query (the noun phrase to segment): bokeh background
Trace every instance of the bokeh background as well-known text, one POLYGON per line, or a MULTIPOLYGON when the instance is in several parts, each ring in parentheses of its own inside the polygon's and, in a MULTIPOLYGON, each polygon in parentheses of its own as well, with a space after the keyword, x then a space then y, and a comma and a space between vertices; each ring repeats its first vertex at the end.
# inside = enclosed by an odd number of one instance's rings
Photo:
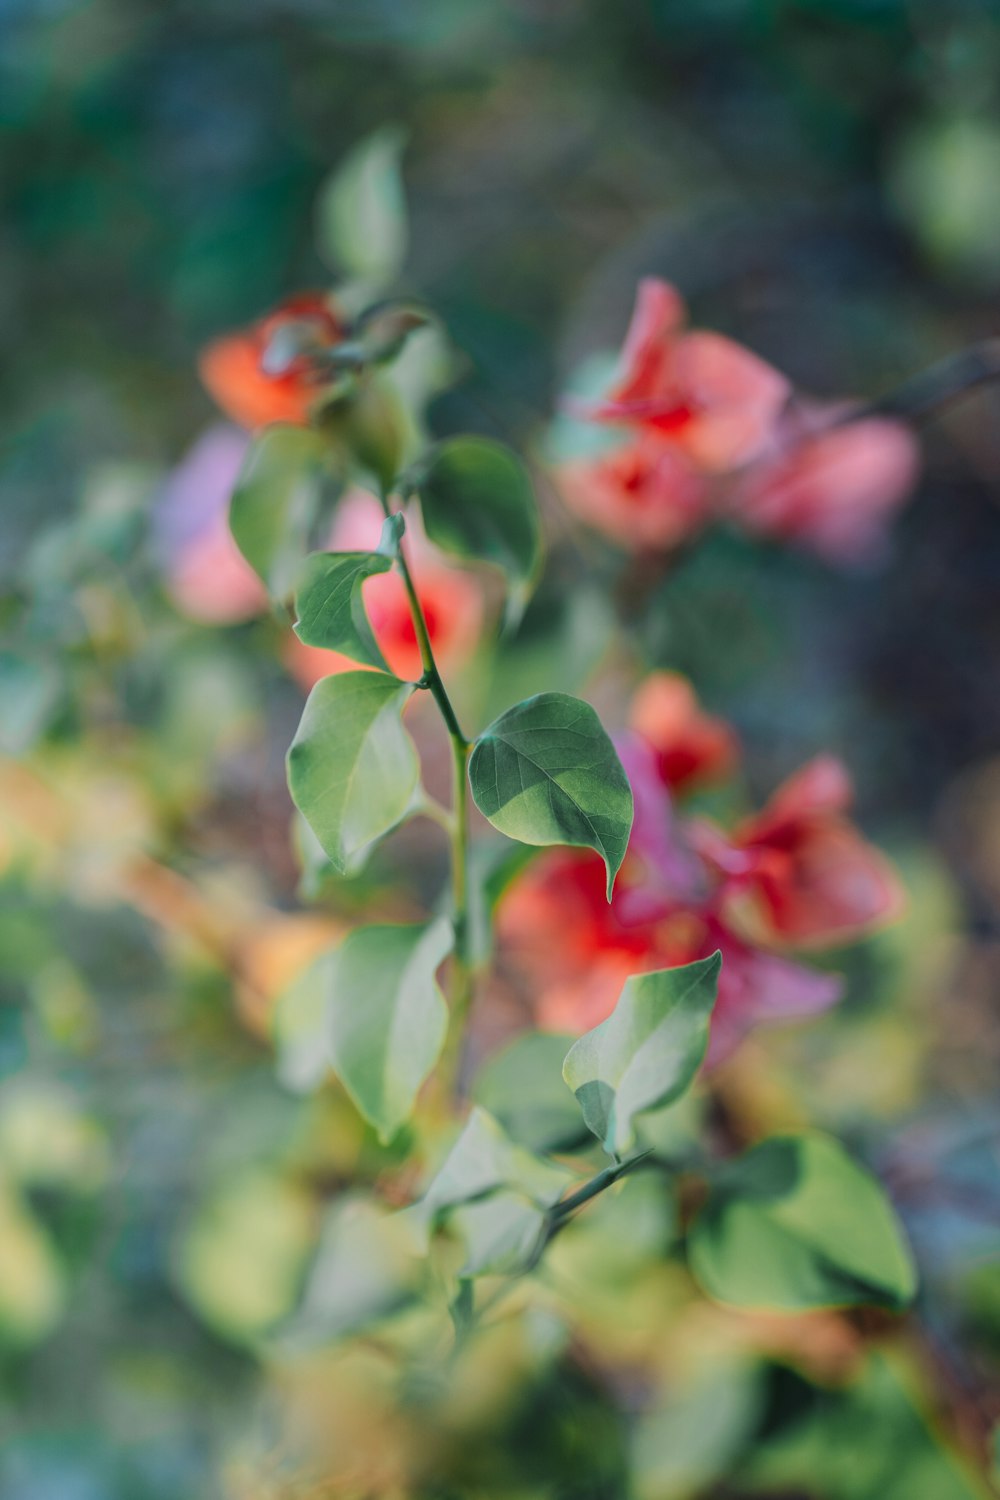
MULTIPOLYGON (((0 607, 10 640, 0 653, 0 1336, 4 1500, 141 1500, 282 1494, 275 1399, 253 1338, 289 1305, 312 1234, 307 1189, 335 1188, 357 1147, 341 1101, 281 1087, 258 1001, 294 950, 351 915, 343 890, 312 918, 299 906, 281 761, 302 703, 265 620, 222 631, 185 620, 164 595, 148 520, 164 476, 214 417, 194 369, 204 340, 329 277, 314 251, 314 198, 333 163, 360 138, 389 122, 404 127, 412 244, 404 286, 435 305, 465 357, 464 378, 431 408, 433 429, 491 432, 539 456, 558 396, 581 358, 619 345, 639 275, 663 274, 683 289, 698 322, 734 334, 818 396, 875 396, 949 352, 1000 330, 1000 12, 987 0, 334 0, 3 0, 0 11, 2 413, 0 607), (259 940, 233 973, 232 944, 253 928, 259 940)), ((879 564, 854 574, 720 533, 692 552, 630 624, 649 662, 689 672, 707 703, 738 725, 758 794, 820 748, 841 753, 857 777, 862 824, 897 856, 912 894, 908 923, 857 953, 848 1003, 807 1035, 765 1043, 778 1088, 821 1125, 868 1140, 909 1222, 925 1275, 923 1360, 947 1441, 979 1456, 996 1408, 1000 1307, 997 1071, 1000 1053, 1000 390, 984 388, 924 427, 925 475, 879 564)), ((620 1495, 629 1389, 586 1367, 543 1391, 518 1434, 524 1474, 466 1481, 466 1494, 620 1495)), ((558 554, 538 601, 480 698, 584 681, 601 650, 574 609, 574 565, 558 554)), ((706 1493, 812 1495, 813 1490, 730 1478, 706 1493)), ((636 1483, 645 1500, 674 1495, 651 1461, 636 1483)), ((981 1494, 910 1481, 908 1498, 981 1494)), ((816 1448, 849 1430, 830 1421, 816 1448)))

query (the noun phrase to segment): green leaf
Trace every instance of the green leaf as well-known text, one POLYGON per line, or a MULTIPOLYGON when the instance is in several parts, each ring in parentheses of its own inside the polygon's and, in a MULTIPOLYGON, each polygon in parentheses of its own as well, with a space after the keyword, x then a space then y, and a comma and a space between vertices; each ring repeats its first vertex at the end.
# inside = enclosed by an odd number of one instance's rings
POLYGON ((509 1045, 491 1056, 477 1077, 472 1091, 473 1099, 492 1114, 512 1139, 536 1151, 566 1150, 587 1139, 577 1106, 563 1084, 561 1068, 569 1038, 542 1032, 525 1032, 509 1045))
POLYGON ((501 715, 477 740, 470 762, 470 779, 475 804, 494 826, 510 837, 529 845, 561 844, 588 847, 600 852, 607 869, 607 894, 610 902, 614 879, 626 852, 633 818, 633 800, 630 785, 613 746, 593 709, 586 703, 562 693, 544 693, 528 699, 501 715))
POLYGON ((546 1223, 545 1213, 518 1192, 501 1190, 486 1198, 462 1205, 451 1216, 450 1223, 466 1243, 466 1259, 457 1275, 464 1277, 483 1275, 510 1275, 529 1269, 546 1223))
POLYGON ((502 1190, 513 1190, 542 1210, 550 1208, 561 1198, 572 1176, 569 1171, 541 1158, 510 1141, 495 1120, 482 1107, 475 1107, 446 1159, 421 1200, 407 1211, 416 1226, 428 1231, 439 1218, 461 1205, 485 1198, 502 1190))
POLYGON ((318 203, 318 238, 320 252, 333 268, 371 283, 386 284, 395 279, 405 259, 408 237, 406 205, 400 167, 406 135, 396 127, 383 127, 356 145, 340 163, 321 190, 318 203))
POLYGON ((820 1134, 770 1138, 724 1169, 692 1229, 689 1245, 690 1269, 707 1293, 720 1300, 741 1306, 790 1309, 869 1304, 899 1309, 912 1299, 916 1285, 914 1265, 896 1216, 875 1179, 850 1159, 837 1142, 820 1134))
POLYGON ((420 1089, 440 1055, 447 1028, 448 1008, 434 976, 454 944, 451 924, 443 919, 428 925, 372 925, 355 929, 336 950, 322 959, 326 1007, 325 1027, 331 1065, 362 1115, 375 1127, 382 1141, 387 1142, 410 1115, 420 1089))
POLYGON ((402 516, 394 515, 386 521, 378 550, 374 552, 314 553, 307 560, 296 590, 295 601, 298 618, 293 628, 305 645, 336 651, 384 671, 388 669, 364 609, 362 587, 366 579, 391 569, 404 525, 402 516))
POLYGON ((359 671, 332 675, 321 680, 311 691, 286 761, 290 794, 336 869, 345 874, 365 848, 396 826, 405 817, 418 783, 419 767, 417 752, 401 721, 401 710, 414 689, 383 673, 359 671))
POLYGON ((418 1250, 401 1214, 383 1212, 374 1203, 359 1197, 349 1197, 336 1205, 324 1226, 316 1256, 307 1278, 302 1303, 282 1331, 282 1345, 295 1349, 331 1342, 370 1327, 398 1313, 415 1299, 423 1273, 418 1250))
POLYGON ((509 623, 519 618, 539 568, 541 549, 538 509, 528 472, 514 453, 495 441, 477 437, 459 437, 441 444, 414 476, 410 488, 419 495, 425 528, 430 539, 445 552, 460 559, 485 562, 499 567, 510 581, 509 623))
POLYGON ((266 428, 252 442, 231 498, 230 528, 241 553, 265 583, 273 597, 282 598, 289 594, 308 544, 308 536, 319 510, 326 455, 321 437, 309 428, 277 425, 266 428))
POLYGON ((722 954, 717 953, 688 965, 631 977, 626 983, 609 1019, 577 1040, 566 1057, 562 1074, 579 1102, 587 1125, 612 1156, 620 1157, 635 1141, 635 1118, 644 1112, 658 1109, 678 1098, 688 1087, 704 1057, 708 1041, 710 1017, 717 993, 722 954))

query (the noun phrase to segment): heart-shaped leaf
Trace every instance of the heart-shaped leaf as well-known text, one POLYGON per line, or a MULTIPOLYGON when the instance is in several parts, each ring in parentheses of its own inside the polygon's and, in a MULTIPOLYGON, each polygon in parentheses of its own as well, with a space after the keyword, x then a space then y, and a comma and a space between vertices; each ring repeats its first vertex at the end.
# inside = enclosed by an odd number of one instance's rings
POLYGON ((337 949, 320 960, 325 998, 325 1029, 330 1063, 362 1115, 374 1126, 383 1141, 388 1141, 411 1114, 418 1092, 438 1059, 447 1029, 447 1006, 434 976, 453 945, 452 924, 440 919, 429 925, 373 925, 354 929, 337 949))
POLYGON ((415 746, 402 724, 401 711, 413 688, 386 674, 361 671, 333 675, 323 679, 312 689, 287 759, 288 781, 292 797, 336 870, 346 874, 363 850, 398 824, 407 813, 418 782, 419 764, 415 746))
POLYGON ((254 438, 232 494, 229 517, 232 534, 243 556, 261 578, 274 598, 284 598, 293 588, 296 573, 307 551, 308 536, 320 508, 326 453, 320 435, 305 427, 276 425, 267 428, 254 438))
POLYGON ((477 740, 470 762, 471 787, 476 804, 494 826, 510 837, 529 845, 561 844, 588 847, 600 853, 606 865, 608 900, 627 848, 633 815, 633 800, 630 785, 612 743, 591 706, 563 693, 544 693, 528 699, 501 715, 477 740))
POLYGON ((388 671, 387 666, 366 614, 361 588, 367 579, 391 569, 403 528, 403 516, 395 515, 386 520, 378 550, 374 552, 315 553, 308 556, 296 590, 295 601, 298 618, 293 628, 305 645, 341 652, 354 660, 388 671))
POLYGON ((679 1097, 688 1087, 704 1057, 708 1041, 710 1017, 717 993, 722 957, 717 953, 687 965, 634 976, 627 981, 609 1019, 578 1039, 565 1058, 563 1076, 579 1102, 587 1125, 609 1153, 618 1158, 635 1143, 634 1119, 645 1111, 657 1110, 679 1097))
POLYGON ((411 487, 419 494, 425 527, 429 538, 444 551, 464 561, 481 561, 501 568, 509 582, 508 623, 519 619, 540 563, 540 531, 537 505, 528 472, 514 453, 500 444, 485 438, 465 436, 442 443, 415 476, 411 487))
POLYGON ((877 1181, 850 1158, 836 1141, 821 1135, 806 1134, 768 1139, 722 1170, 688 1238, 691 1270, 708 1295, 739 1306, 790 1309, 866 1304, 898 1308, 910 1302, 917 1287, 913 1260, 894 1213, 877 1181))

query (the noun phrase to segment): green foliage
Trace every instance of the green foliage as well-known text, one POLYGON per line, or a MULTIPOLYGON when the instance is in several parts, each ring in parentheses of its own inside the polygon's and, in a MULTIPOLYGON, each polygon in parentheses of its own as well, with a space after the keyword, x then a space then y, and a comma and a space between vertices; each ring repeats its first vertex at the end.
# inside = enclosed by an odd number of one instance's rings
POLYGON ((396 826, 406 814, 418 784, 419 766, 416 750, 401 721, 401 710, 414 689, 385 674, 362 671, 332 675, 318 682, 310 694, 287 759, 289 787, 293 798, 335 868, 344 874, 370 844, 396 826))
POLYGON ((914 1264, 901 1229, 880 1185, 829 1137, 811 1134, 770 1138, 721 1170, 690 1233, 689 1260, 692 1272, 709 1295, 740 1306, 789 1309, 866 1304, 898 1309, 910 1302, 917 1286, 914 1264))
POLYGON ((562 844, 592 848, 601 854, 607 868, 607 894, 610 901, 615 876, 626 853, 633 815, 631 787, 612 744, 592 707, 563 693, 548 692, 530 698, 501 715, 478 737, 469 766, 474 802, 493 825, 508 836, 528 845, 562 844))
POLYGON ((312 553, 307 560, 296 589, 295 602, 298 618, 295 624, 296 633, 305 645, 338 651, 354 660, 388 671, 387 665, 373 633, 364 608, 362 586, 366 579, 391 569, 404 528, 403 518, 397 515, 386 520, 378 550, 374 552, 312 553))
POLYGON ((452 925, 443 919, 428 925, 373 925, 355 928, 338 948, 318 961, 325 998, 325 1031, 330 1063, 365 1119, 373 1125, 383 1141, 388 1141, 411 1114, 419 1089, 429 1075, 441 1051, 447 1028, 447 1007, 434 975, 452 947, 452 925))
POLYGON ((275 598, 284 598, 293 587, 295 575, 307 549, 308 536, 319 510, 323 472, 327 462, 327 451, 319 434, 304 427, 276 425, 265 429, 253 440, 232 495, 230 510, 230 527, 239 549, 275 598))
POLYGON ((547 1217, 539 1206, 517 1191, 501 1189, 487 1197, 462 1204, 450 1215, 449 1225, 464 1241, 466 1256, 458 1274, 462 1277, 515 1274, 529 1268, 541 1245, 547 1217))
POLYGON ((578 1107, 563 1085, 561 1071, 568 1039, 551 1033, 526 1032, 488 1059, 475 1081, 472 1097, 494 1117, 513 1140, 534 1150, 543 1152, 571 1148, 585 1138, 578 1107))
POLYGON ((722 959, 719 953, 687 965, 635 976, 627 980, 611 1017, 578 1040, 566 1056, 562 1074, 581 1107, 587 1125, 609 1153, 618 1158, 635 1143, 635 1120, 642 1113, 662 1108, 685 1092, 703 1059, 708 1043, 710 1015, 715 1002, 722 959))
POLYGON ((489 439, 463 435, 440 445, 409 483, 419 496, 427 535, 442 550, 464 561, 479 561, 495 565, 503 571, 509 583, 508 621, 519 620, 541 561, 541 544, 537 506, 528 472, 513 451, 489 439))
POLYGON ((406 1307, 416 1295, 422 1276, 421 1263, 401 1215, 388 1213, 361 1195, 348 1195, 331 1210, 321 1233, 319 1246, 309 1271, 300 1305, 281 1330, 280 1341, 285 1346, 306 1347, 328 1343, 376 1325, 406 1307))
POLYGON ((392 127, 382 128, 360 142, 347 154, 325 184, 319 196, 317 226, 320 251, 334 269, 372 284, 383 285, 394 281, 404 262, 408 240, 406 205, 400 167, 406 133, 392 127))
POLYGON ((513 1191, 542 1211, 549 1209, 560 1199, 572 1176, 568 1170, 540 1157, 511 1141, 493 1118, 478 1105, 472 1110, 460 1135, 420 1201, 409 1212, 414 1222, 428 1232, 441 1218, 462 1205, 483 1200, 501 1191, 513 1191))

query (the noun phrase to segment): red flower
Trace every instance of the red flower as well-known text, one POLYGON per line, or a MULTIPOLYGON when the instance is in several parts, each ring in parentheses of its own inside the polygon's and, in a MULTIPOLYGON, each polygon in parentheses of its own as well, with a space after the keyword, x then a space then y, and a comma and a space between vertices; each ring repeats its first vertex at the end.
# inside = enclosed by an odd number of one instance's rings
POLYGON ((871 418, 788 439, 782 452, 755 465, 732 495, 728 508, 735 521, 749 531, 802 545, 835 562, 860 561, 879 549, 887 523, 915 485, 919 468, 919 449, 915 436, 901 422, 871 418))
POLYGON ((206 347, 198 364, 204 386, 223 411, 240 426, 253 430, 277 422, 305 425, 328 377, 316 368, 315 354, 338 344, 345 334, 327 299, 315 292, 295 296, 247 329, 217 339, 206 347), (285 332, 297 348, 275 354, 275 339, 285 332))
MULTIPOLYGON (((469 575, 448 565, 426 539, 416 512, 407 514, 406 548, 436 659, 445 670, 458 666, 474 652, 482 630, 483 607, 479 588, 469 575)), ((391 671, 404 680, 419 680, 423 668, 405 587, 396 569, 370 578, 363 586, 364 603, 377 640, 391 671)), ((327 546, 333 551, 376 549, 385 515, 374 497, 357 489, 341 499, 327 546)), ((285 658, 290 671, 307 691, 322 677, 337 672, 360 669, 360 664, 339 653, 306 646, 295 637, 290 638, 285 658)))
POLYGON ((633 697, 629 715, 629 726, 649 744, 656 754, 658 771, 664 783, 678 794, 705 782, 724 779, 734 770, 739 758, 739 745, 734 731, 721 719, 708 715, 701 709, 691 684, 679 673, 657 672, 647 678, 633 697))
POLYGON ((787 780, 758 815, 745 821, 728 839, 703 825, 694 831, 698 851, 718 870, 725 883, 720 900, 731 921, 762 939, 797 946, 822 946, 849 941, 898 915, 904 898, 890 863, 865 840, 845 815, 852 799, 851 781, 843 765, 832 756, 819 756, 787 780))
POLYGON ((791 390, 785 377, 737 342, 716 333, 684 330, 685 305, 672 285, 649 277, 640 283, 635 309, 622 352, 620 376, 610 394, 588 412, 593 419, 633 424, 658 433, 700 469, 719 474, 747 462, 762 449, 791 390))
POLYGON ((718 1063, 756 1024, 815 1014, 837 1002, 843 988, 838 976, 814 971, 762 946, 733 928, 719 900, 727 885, 714 864, 702 857, 689 840, 690 827, 674 818, 667 789, 659 777, 654 752, 638 738, 618 742, 636 800, 636 815, 629 852, 618 877, 612 902, 606 902, 601 859, 589 852, 561 850, 539 856, 505 894, 497 911, 497 933, 508 962, 521 974, 531 993, 538 1022, 547 1029, 577 1033, 599 1024, 611 1012, 626 979, 633 974, 683 964, 722 949, 723 965, 713 1021, 709 1060, 718 1063))
POLYGON ((705 482, 684 458, 658 435, 641 434, 626 445, 591 460, 577 460, 564 463, 556 473, 560 489, 568 508, 587 524, 630 550, 671 550, 702 528, 707 518, 705 482))

